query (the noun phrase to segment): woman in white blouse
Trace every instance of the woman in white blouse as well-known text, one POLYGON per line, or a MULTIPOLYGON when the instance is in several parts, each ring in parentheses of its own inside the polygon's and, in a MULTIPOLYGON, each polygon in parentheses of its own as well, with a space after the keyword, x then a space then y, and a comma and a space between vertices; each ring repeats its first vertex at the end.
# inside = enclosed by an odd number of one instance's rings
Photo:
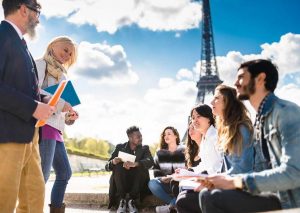
POLYGON ((219 148, 218 149, 217 131, 215 127, 215 122, 212 110, 208 105, 204 104, 200 104, 192 109, 191 114, 191 119, 192 123, 196 130, 200 131, 202 135, 202 139, 200 145, 200 150, 199 154, 201 161, 197 167, 193 167, 194 172, 198 173, 202 173, 206 171, 209 174, 213 174, 221 172, 222 165, 223 159, 223 155, 219 148))
MULTIPOLYGON (((214 174, 220 172, 222 167, 223 159, 223 154, 219 151, 218 144, 217 131, 214 126, 215 122, 212 110, 209 106, 204 104, 200 104, 192 109, 190 114, 191 118, 191 123, 194 128, 195 133, 201 134, 202 138, 200 144, 200 150, 198 154, 201 160, 198 166, 189 168, 189 170, 192 170, 196 173, 203 173, 214 174)), ((198 186, 193 190, 184 190, 180 192, 177 198, 176 203, 176 207, 178 212, 183 213, 195 213, 200 212, 200 208, 198 202, 198 193, 202 186, 198 186)), ((180 169, 175 172, 179 173, 180 169)))

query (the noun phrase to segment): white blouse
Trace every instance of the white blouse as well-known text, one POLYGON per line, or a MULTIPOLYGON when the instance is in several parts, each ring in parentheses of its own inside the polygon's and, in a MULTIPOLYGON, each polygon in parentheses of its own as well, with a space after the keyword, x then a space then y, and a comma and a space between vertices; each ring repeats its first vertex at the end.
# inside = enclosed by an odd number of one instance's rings
POLYGON ((213 174, 221 172, 222 165, 223 161, 223 154, 219 148, 218 149, 217 138, 217 132, 216 128, 212 125, 211 125, 204 136, 203 135, 202 140, 200 144, 200 150, 199 154, 198 154, 201 159, 201 161, 198 166, 191 168, 193 169, 195 173, 200 173, 206 170, 208 174, 213 174))

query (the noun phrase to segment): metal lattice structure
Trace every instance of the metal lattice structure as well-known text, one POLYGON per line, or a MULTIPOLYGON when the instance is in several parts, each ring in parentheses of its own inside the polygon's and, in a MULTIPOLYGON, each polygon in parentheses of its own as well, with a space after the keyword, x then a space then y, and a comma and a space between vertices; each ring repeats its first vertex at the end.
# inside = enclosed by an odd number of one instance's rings
POLYGON ((202 5, 202 35, 201 60, 200 75, 199 80, 197 83, 198 92, 197 95, 196 104, 200 103, 204 103, 205 97, 206 94, 213 93, 216 87, 224 81, 220 81, 218 70, 216 58, 214 41, 211 16, 209 0, 202 0, 203 4, 202 5))
MULTIPOLYGON (((210 5, 209 0, 202 0, 202 36, 201 40, 202 44, 201 51, 201 58, 200 75, 199 80, 197 83, 198 92, 197 95, 196 104, 203 103, 205 99, 205 95, 211 93, 213 94, 216 87, 223 82, 219 77, 215 51, 214 39, 213 34, 212 23, 210 9, 210 5)), ((185 142, 187 137, 188 131, 186 131, 182 141, 185 142)))

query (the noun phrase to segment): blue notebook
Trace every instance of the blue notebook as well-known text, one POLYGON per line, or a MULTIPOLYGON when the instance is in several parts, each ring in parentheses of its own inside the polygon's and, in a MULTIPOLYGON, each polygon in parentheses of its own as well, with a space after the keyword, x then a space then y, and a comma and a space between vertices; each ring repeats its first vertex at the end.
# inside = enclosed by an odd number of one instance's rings
MULTIPOLYGON (((77 94, 71 82, 72 81, 68 81, 68 82, 61 96, 61 98, 65 100, 66 101, 72 105, 70 106, 75 106, 80 104, 81 103, 77 94)), ((46 91, 52 94, 54 94, 56 90, 57 89, 59 84, 57 84, 52 86, 51 86, 44 89, 46 91)))

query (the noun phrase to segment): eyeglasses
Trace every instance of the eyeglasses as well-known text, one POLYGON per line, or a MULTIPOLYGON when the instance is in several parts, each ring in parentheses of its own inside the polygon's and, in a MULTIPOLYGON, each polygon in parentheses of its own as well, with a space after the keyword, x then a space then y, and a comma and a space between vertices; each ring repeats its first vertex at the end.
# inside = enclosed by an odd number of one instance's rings
POLYGON ((39 18, 40 14, 41 11, 39 11, 41 10, 33 6, 26 4, 25 5, 26 7, 31 10, 35 12, 36 12, 36 17, 39 18))

